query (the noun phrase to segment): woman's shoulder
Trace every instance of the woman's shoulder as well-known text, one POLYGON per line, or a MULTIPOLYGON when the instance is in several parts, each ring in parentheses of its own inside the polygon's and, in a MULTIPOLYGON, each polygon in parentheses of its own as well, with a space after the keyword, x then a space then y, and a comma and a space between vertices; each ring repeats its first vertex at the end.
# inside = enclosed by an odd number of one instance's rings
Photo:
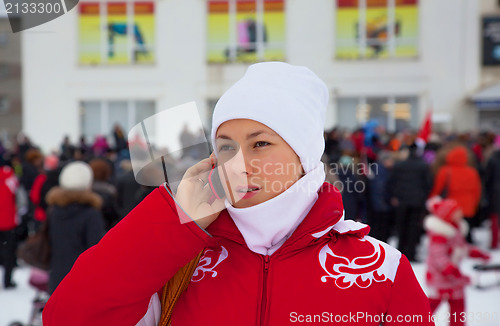
POLYGON ((335 236, 328 245, 329 253, 334 256, 340 259, 346 267, 344 270, 360 274, 374 272, 376 271, 379 276, 384 275, 393 282, 402 256, 400 251, 386 243, 379 240, 368 235, 369 229, 368 225, 350 220, 343 220, 336 224, 333 231, 335 236))
POLYGON ((353 234, 339 234, 337 238, 321 249, 318 257, 322 267, 328 274, 327 278, 330 277, 336 279, 336 283, 355 285, 361 288, 366 288, 373 284, 392 284, 395 282, 402 256, 400 252, 387 244, 367 235, 361 236, 357 236, 353 234))
POLYGON ((367 263, 368 262, 378 262, 374 266, 385 264, 389 264, 393 267, 397 268, 400 259, 402 255, 399 250, 386 243, 368 235, 360 236, 349 234, 339 235, 337 240, 340 246, 344 247, 343 251, 349 256, 350 254, 352 262, 359 264, 361 262, 367 263))

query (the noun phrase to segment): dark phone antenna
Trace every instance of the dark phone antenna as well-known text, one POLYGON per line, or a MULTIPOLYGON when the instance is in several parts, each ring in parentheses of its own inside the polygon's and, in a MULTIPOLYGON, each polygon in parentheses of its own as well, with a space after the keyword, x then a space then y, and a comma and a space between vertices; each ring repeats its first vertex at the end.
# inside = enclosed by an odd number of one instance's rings
MULTIPOLYGON (((145 126, 144 121, 141 121, 141 125, 149 152, 151 161, 153 162, 154 160, 154 155, 152 146, 145 126)), ((166 184, 167 183, 168 185, 168 180, 165 162, 163 154, 161 157, 163 172, 166 184)))

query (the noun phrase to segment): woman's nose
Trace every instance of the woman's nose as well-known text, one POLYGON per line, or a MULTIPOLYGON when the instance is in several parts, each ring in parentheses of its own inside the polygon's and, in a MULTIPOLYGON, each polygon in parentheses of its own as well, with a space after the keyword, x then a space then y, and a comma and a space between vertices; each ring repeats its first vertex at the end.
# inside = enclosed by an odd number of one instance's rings
POLYGON ((237 153, 228 163, 230 163, 230 168, 232 172, 236 175, 242 175, 240 174, 249 175, 251 174, 251 164, 248 157, 244 154, 242 150, 240 149, 237 153))

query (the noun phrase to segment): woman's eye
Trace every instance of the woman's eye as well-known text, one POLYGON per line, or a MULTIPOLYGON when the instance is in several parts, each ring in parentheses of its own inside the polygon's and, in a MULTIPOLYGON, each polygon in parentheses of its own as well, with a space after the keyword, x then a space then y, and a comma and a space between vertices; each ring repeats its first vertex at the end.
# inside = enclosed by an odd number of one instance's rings
POLYGON ((218 150, 219 152, 224 151, 229 151, 234 149, 234 147, 230 145, 221 145, 218 150))
POLYGON ((270 145, 270 143, 265 141, 258 141, 260 142, 256 142, 255 147, 261 147, 265 146, 270 145))

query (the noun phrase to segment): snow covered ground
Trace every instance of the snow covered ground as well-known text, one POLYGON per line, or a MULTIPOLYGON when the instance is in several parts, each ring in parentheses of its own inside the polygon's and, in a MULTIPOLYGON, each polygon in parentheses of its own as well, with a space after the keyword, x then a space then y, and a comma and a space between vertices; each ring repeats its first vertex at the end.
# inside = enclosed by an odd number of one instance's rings
MULTIPOLYGON (((7 326, 14 321, 27 322, 31 311, 32 301, 35 296, 36 290, 28 284, 30 272, 29 267, 22 267, 15 270, 14 280, 19 286, 15 289, 4 290, 0 287, 0 326, 7 326)), ((472 286, 467 288, 466 294, 467 296, 466 306, 467 310, 467 326, 500 326, 500 286, 492 287, 484 290, 480 290, 472 286)), ((448 325, 447 321, 449 318, 447 304, 442 304, 436 313, 436 326, 443 326, 448 325)), ((487 248, 490 238, 486 227, 477 230, 474 234, 476 240, 481 248, 487 248)), ((477 283, 477 278, 478 274, 473 270, 473 266, 479 261, 469 259, 463 262, 462 268, 463 272, 473 277, 473 282, 477 283)), ((482 285, 493 284, 500 281, 500 272, 494 273, 490 272, 481 276, 480 281, 482 285)), ((416 263, 412 265, 416 275, 426 292, 424 280, 425 274, 425 267, 424 263, 416 263)), ((500 250, 491 251, 492 257, 491 263, 495 263, 500 264, 500 250)), ((424 237, 419 252, 420 257, 425 257, 426 253, 425 249, 427 241, 424 237)))

